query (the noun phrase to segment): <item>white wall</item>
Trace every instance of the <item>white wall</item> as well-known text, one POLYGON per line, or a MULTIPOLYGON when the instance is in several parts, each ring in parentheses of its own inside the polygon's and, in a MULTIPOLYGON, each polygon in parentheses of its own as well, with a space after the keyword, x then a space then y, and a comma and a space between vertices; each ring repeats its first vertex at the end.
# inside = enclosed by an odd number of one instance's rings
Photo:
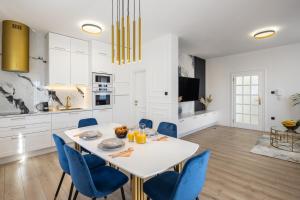
POLYGON ((290 45, 241 54, 217 58, 209 59, 207 60, 206 69, 206 90, 208 94, 212 94, 214 100, 209 109, 218 110, 220 115, 219 120, 219 125, 231 126, 231 74, 236 72, 255 71, 259 70, 265 72, 265 130, 269 131, 270 126, 275 125, 279 125, 282 120, 287 119, 300 119, 300 106, 296 107, 292 107, 289 103, 289 96, 295 93, 300 93, 300 43, 290 45), (283 96, 279 99, 275 96, 270 94, 271 90, 274 90, 279 89, 282 93, 283 96), (271 121, 271 116, 277 117, 275 121, 271 121))
POLYGON ((140 70, 145 69, 146 73, 147 97, 147 117, 153 120, 155 128, 161 121, 167 121, 177 123, 178 119, 178 40, 177 36, 171 34, 167 34, 145 43, 143 50, 143 59, 141 63, 135 66, 132 66, 132 70, 140 70), (165 92, 168 92, 168 95, 165 95, 165 92))

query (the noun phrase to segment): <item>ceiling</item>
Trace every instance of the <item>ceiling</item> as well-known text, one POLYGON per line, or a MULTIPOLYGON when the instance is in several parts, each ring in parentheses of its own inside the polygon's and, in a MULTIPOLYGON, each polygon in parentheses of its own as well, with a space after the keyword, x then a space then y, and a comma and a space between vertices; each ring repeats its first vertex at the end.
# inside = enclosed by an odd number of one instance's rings
MULTIPOLYGON (((141 0, 143 24, 143 42, 146 42, 165 33, 172 33, 178 35, 180 39, 180 47, 183 52, 204 58, 210 58, 267 48, 293 43, 300 42, 300 0, 141 0), (267 26, 277 26, 281 29, 275 37, 259 41, 252 38, 248 35, 253 31, 267 26)), ((85 39, 92 39, 109 42, 111 21, 111 0, 12 0, 1 0, 0 14, 0 18, 16 20, 25 23, 35 30, 48 32, 50 31, 85 39), (80 31, 80 23, 86 20, 90 20, 102 23, 105 27, 105 32, 99 37, 92 37, 80 31)))

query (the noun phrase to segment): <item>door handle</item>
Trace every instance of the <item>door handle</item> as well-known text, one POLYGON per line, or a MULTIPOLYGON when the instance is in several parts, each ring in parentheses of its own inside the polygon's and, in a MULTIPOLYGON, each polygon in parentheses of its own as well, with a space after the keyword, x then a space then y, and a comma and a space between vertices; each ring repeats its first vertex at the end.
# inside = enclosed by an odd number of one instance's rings
POLYGON ((258 100, 258 105, 261 105, 262 101, 261 103, 261 97, 259 95, 258 100))
POLYGON ((136 106, 138 105, 138 101, 136 99, 134 102, 135 107, 136 106))

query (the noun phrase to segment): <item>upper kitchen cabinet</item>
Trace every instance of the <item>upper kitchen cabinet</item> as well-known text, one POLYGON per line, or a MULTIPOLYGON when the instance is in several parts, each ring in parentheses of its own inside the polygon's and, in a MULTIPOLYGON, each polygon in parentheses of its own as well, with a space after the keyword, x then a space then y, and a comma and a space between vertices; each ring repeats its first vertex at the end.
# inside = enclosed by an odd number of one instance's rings
POLYGON ((76 39, 60 35, 59 34, 49 33, 49 85, 88 85, 89 81, 89 61, 88 42, 83 40, 76 39))
POLYGON ((88 42, 86 41, 75 39, 71 39, 71 75, 70 73, 71 79, 71 85, 88 85, 89 81, 89 65, 88 46, 88 42))
POLYGON ((63 51, 70 51, 71 45, 70 47, 71 40, 72 39, 66 36, 61 35, 52 33, 49 33, 49 49, 55 49, 63 51))
POLYGON ((92 41, 91 45, 92 59, 92 72, 96 72, 107 73, 111 74, 112 72, 112 67, 111 60, 110 55, 111 57, 110 49, 110 45, 108 44, 96 41, 92 41))

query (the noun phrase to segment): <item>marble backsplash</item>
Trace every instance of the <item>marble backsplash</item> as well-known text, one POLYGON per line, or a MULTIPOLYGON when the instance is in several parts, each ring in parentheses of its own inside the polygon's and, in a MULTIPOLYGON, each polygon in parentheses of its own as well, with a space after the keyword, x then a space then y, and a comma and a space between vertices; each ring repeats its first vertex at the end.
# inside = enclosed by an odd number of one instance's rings
POLYGON ((84 107, 85 88, 74 87, 64 88, 60 88, 50 89, 46 87, 38 80, 34 80, 26 74, 6 72, 0 71, 0 113, 8 113, 15 112, 26 113, 31 112, 38 111, 39 107, 37 106, 42 102, 48 102, 52 100, 56 106, 63 107, 66 103, 66 99, 69 95, 71 98, 72 107, 84 107))
MULTIPOLYGON (((57 106, 63 107, 66 103, 67 96, 71 96, 72 107, 77 107, 84 108, 88 104, 86 103, 87 97, 86 88, 73 87, 55 88, 50 88, 45 87, 47 80, 48 73, 47 58, 47 41, 45 33, 30 31, 30 73, 20 73, 8 72, 0 70, 0 113, 14 113, 16 112, 25 113, 37 111, 37 105, 43 102, 48 102, 51 98, 57 106), (40 57, 44 60, 35 59, 40 57)), ((0 67, 1 65, 1 50, 0 52, 0 67)), ((0 27, 0 39, 2 32, 0 27)), ((0 41, 0 47, 1 45, 1 39, 0 41)))

